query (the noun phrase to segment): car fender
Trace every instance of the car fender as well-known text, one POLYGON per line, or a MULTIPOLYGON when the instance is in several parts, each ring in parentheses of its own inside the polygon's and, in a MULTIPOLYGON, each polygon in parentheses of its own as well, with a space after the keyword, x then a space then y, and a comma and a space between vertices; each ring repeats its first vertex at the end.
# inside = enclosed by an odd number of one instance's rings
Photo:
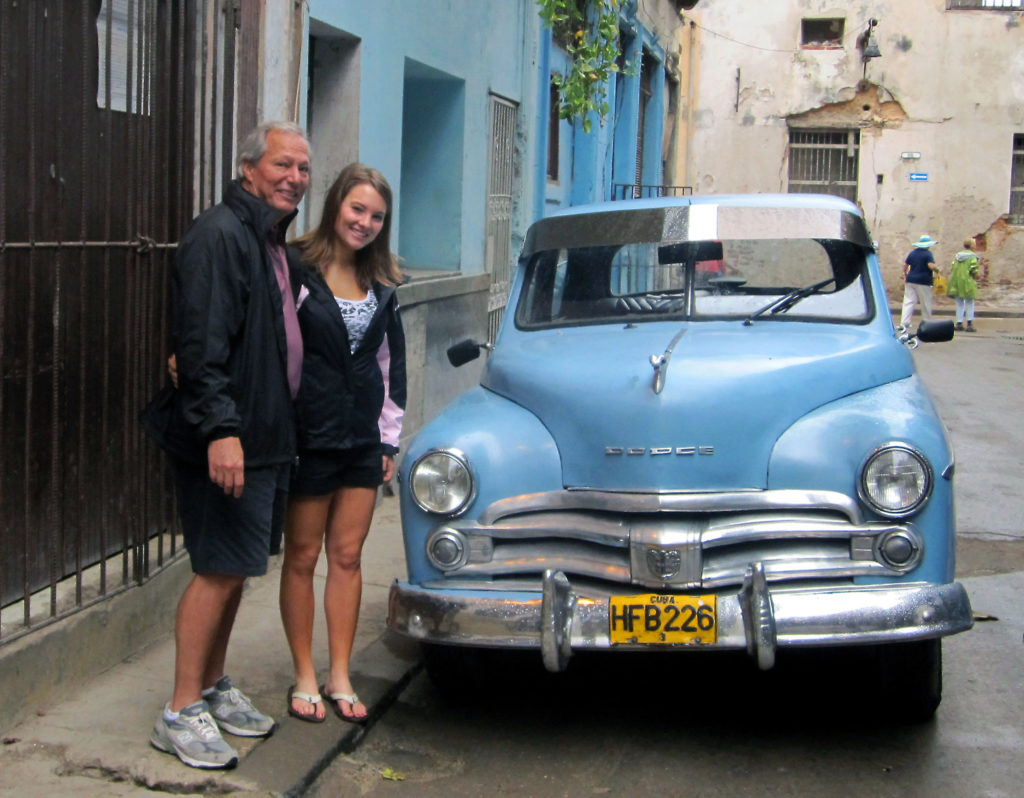
MULTIPOLYGON (((406 453, 399 471, 399 479, 408 487, 411 468, 424 454, 437 449, 456 450, 465 458, 473 474, 475 489, 474 497, 460 515, 477 516, 482 508, 499 499, 507 498, 511 492, 518 494, 558 490, 562 488, 561 460, 553 437, 536 416, 513 402, 479 386, 461 395, 415 436, 406 453)), ((401 490, 403 528, 410 579, 415 582, 440 576, 440 572, 428 564, 423 550, 427 535, 449 519, 425 512, 411 499, 411 490, 401 490)))
MULTIPOLYGON (((825 405, 806 415, 787 429, 777 440, 769 459, 769 489, 816 489, 837 491, 856 498, 861 466, 874 450, 888 443, 902 443, 914 448, 928 459, 933 472, 931 495, 924 508, 908 519, 925 537, 926 551, 922 565, 901 579, 947 582, 953 579, 955 516, 953 492, 953 455, 948 436, 926 389, 918 376, 913 376, 854 394, 825 405)), ((859 502, 866 520, 884 520, 863 502, 859 502)))

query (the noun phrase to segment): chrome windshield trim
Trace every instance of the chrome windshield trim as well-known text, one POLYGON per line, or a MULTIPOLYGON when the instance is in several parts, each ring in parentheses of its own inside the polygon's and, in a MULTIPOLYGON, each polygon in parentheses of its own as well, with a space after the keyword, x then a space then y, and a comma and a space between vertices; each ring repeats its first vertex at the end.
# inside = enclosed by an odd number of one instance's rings
POLYGON ((540 251, 656 242, 661 244, 690 241, 744 239, 812 239, 848 241, 867 250, 874 248, 863 219, 851 210, 837 208, 810 208, 805 205, 736 205, 726 202, 689 204, 691 200, 682 200, 680 204, 558 215, 537 221, 528 229, 521 256, 526 257, 540 251))
POLYGON ((853 498, 835 491, 767 490, 734 491, 717 493, 652 492, 648 493, 603 491, 584 488, 573 488, 566 490, 527 494, 501 499, 486 507, 477 520, 481 526, 491 525, 503 518, 516 514, 541 511, 589 510, 623 513, 726 513, 761 512, 773 510, 806 510, 829 511, 843 514, 854 525, 864 524, 859 506, 853 498))

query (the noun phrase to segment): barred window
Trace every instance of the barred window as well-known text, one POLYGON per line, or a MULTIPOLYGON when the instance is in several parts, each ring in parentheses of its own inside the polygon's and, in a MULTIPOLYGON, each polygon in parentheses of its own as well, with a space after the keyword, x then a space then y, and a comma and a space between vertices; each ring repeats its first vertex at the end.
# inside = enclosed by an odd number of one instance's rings
POLYGON ((859 131, 855 129, 843 130, 824 130, 790 129, 789 149, 788 193, 821 193, 832 194, 856 201, 859 158, 859 131))
POLYGON ((1019 9, 1024 5, 1024 0, 947 0, 947 9, 988 10, 1019 9))
POLYGON ((1008 221, 1012 224, 1024 225, 1024 134, 1015 134, 1013 140, 1009 217, 1008 221))

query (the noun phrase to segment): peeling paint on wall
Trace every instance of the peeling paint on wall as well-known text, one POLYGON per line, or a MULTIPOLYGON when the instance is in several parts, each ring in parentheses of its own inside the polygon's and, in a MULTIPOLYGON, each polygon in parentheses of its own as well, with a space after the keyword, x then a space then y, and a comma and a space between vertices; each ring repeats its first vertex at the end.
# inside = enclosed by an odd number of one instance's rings
POLYGON ((975 235, 981 271, 979 282, 979 303, 1006 305, 1012 297, 1018 305, 1024 297, 1024 279, 1020 265, 1024 260, 1024 228, 1008 224, 1005 217, 999 217, 984 232, 975 235))
POLYGON ((884 127, 897 126, 907 119, 907 115, 901 104, 885 92, 889 99, 883 99, 884 89, 867 81, 863 81, 854 88, 840 90, 840 96, 853 93, 849 99, 824 104, 816 108, 788 116, 787 123, 792 127, 884 127))

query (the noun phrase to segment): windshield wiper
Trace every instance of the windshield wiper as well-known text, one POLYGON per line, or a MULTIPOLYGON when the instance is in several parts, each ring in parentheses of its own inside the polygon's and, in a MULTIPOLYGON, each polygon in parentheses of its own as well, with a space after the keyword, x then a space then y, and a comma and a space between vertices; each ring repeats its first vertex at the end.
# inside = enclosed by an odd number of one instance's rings
POLYGON ((835 278, 831 277, 826 279, 792 291, 760 308, 749 315, 744 321, 744 325, 751 325, 753 320, 769 312, 773 315, 787 311, 800 301, 807 297, 817 293, 826 286, 835 282, 835 278))

